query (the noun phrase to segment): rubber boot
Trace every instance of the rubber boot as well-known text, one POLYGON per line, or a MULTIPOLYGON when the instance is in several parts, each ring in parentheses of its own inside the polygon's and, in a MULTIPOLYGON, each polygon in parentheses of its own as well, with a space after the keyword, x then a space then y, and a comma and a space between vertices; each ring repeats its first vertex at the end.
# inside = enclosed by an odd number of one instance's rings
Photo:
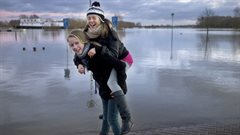
POLYGON ((130 112, 127 106, 127 105, 126 101, 125 96, 122 90, 118 90, 120 91, 117 91, 113 93, 112 92, 113 98, 113 99, 115 102, 119 110, 120 115, 122 119, 122 122, 121 135, 128 134, 126 133, 130 132, 133 125, 133 122, 131 120, 130 112))

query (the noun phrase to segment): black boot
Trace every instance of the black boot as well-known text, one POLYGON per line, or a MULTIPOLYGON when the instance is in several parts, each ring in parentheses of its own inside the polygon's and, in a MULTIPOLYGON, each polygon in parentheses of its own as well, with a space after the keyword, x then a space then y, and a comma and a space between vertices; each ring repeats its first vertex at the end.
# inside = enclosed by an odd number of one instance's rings
POLYGON ((125 96, 122 90, 118 90, 120 91, 117 91, 113 93, 112 92, 114 102, 115 102, 118 108, 120 115, 122 119, 122 123, 121 134, 122 135, 126 134, 131 131, 131 129, 133 126, 133 122, 131 120, 130 112, 127 106, 127 105, 126 101, 125 96))
POLYGON ((132 121, 130 120, 122 120, 122 124, 121 133, 120 135, 124 135, 130 132, 132 128, 134 125, 132 121))

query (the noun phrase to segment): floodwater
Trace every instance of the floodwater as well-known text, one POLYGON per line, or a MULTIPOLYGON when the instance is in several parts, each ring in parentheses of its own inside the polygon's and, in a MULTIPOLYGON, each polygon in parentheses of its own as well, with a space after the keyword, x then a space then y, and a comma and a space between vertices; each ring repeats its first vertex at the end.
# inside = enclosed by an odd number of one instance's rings
MULTIPOLYGON (((153 128, 199 124, 240 119, 240 31, 222 30, 210 31, 208 38, 206 36, 206 31, 198 29, 173 29, 173 41, 171 41, 171 29, 128 29, 119 32, 120 38, 133 56, 134 60, 133 66, 129 69, 127 82, 128 86, 128 92, 127 97, 135 125, 134 130, 145 130, 153 128)), ((87 132, 97 133, 100 129, 101 121, 98 117, 102 110, 100 97, 95 93, 94 82, 91 80, 90 73, 81 76, 77 71, 72 61, 73 54, 67 47, 66 39, 67 31, 62 30, 58 31, 38 30, 18 30, 15 32, 0 32, 0 135, 68 135, 83 134, 87 132), (66 73, 70 70, 70 76, 66 73)))

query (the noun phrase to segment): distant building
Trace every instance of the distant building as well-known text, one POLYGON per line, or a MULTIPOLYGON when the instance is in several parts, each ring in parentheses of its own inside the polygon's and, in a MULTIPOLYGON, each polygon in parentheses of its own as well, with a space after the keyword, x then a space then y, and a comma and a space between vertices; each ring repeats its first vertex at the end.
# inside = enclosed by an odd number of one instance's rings
POLYGON ((25 19, 20 19, 20 22, 19 27, 22 28, 38 28, 51 27, 55 27, 53 28, 57 27, 62 28, 64 27, 64 24, 63 19, 51 19, 35 18, 23 18, 25 19))

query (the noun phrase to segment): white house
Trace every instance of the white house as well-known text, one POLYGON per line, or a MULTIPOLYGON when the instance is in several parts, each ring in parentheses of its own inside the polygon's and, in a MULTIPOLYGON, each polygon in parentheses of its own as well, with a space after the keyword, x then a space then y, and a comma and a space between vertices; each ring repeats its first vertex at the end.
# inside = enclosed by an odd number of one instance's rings
POLYGON ((47 19, 39 18, 35 18, 29 19, 31 18, 28 18, 24 19, 20 19, 20 25, 19 25, 20 27, 33 28, 51 27, 64 27, 63 19, 47 19))

